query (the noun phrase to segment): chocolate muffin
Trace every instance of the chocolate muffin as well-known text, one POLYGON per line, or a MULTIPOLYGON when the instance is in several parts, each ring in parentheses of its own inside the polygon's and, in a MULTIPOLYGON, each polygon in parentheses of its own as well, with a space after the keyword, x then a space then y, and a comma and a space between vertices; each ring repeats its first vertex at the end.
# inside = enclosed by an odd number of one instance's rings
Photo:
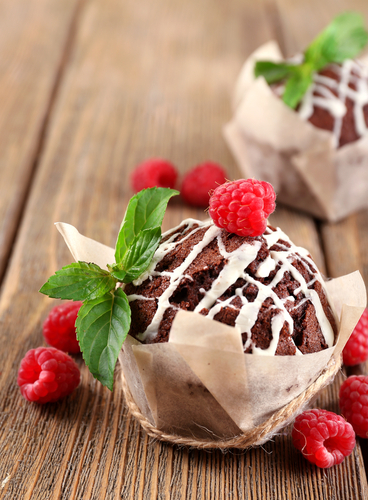
MULTIPOLYGON (((313 83, 308 90, 297 110, 302 119, 307 120, 315 126, 333 133, 336 147, 340 147, 357 140, 367 134, 368 130, 368 68, 353 60, 347 60, 341 64, 331 64, 319 72, 314 74, 313 83)), ((280 86, 275 88, 278 94, 282 94, 283 88, 280 86)))
POLYGON ((334 314, 328 301, 323 280, 308 252, 304 249, 295 246, 281 230, 268 226, 263 235, 256 237, 242 237, 218 228, 210 221, 202 222, 187 218, 181 225, 165 234, 148 271, 136 281, 125 286, 131 308, 132 318, 130 334, 143 343, 168 342, 172 321, 179 309, 193 311, 218 321, 240 328, 245 353, 275 355, 295 355, 317 352, 333 345, 337 330, 334 314))

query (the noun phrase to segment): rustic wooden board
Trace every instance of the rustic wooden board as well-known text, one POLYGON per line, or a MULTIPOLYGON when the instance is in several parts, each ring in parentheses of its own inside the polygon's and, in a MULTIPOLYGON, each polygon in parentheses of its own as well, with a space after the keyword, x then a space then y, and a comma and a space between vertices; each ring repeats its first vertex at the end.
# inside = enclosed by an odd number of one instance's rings
POLYGON ((365 0, 327 0, 322 2, 317 0, 309 0, 306 2, 302 0, 274 0, 274 7, 273 9, 274 17, 279 27, 279 32, 280 45, 286 57, 290 57, 305 49, 311 41, 336 15, 345 11, 355 10, 361 13, 368 23, 368 10, 365 0))
POLYGON ((80 0, 16 0, 12 1, 0 0, 0 45, 1 49, 0 68, 0 97, 1 107, 0 130, 0 284, 17 229, 41 146, 46 124, 53 99, 57 90, 63 65, 68 55, 69 45, 73 37, 74 22, 79 10, 80 0))
MULTIPOLYGON (((363 211, 335 224, 320 223, 319 228, 321 242, 326 264, 326 275, 330 277, 338 277, 357 270, 361 272, 366 285, 368 285, 368 258, 367 243, 368 211, 363 211)), ((343 11, 348 9, 360 11, 368 23, 368 8, 366 2, 357 0, 348 4, 343 1, 330 1, 320 2, 316 0, 310 0, 306 3, 299 0, 277 0, 277 11, 282 29, 282 47, 286 55, 290 56, 303 49, 310 41, 334 16, 343 11), (302 12, 304 22, 300 22, 302 12)), ((338 412, 338 395, 339 387, 347 375, 340 374, 329 389, 329 396, 320 398, 319 403, 324 408, 330 407, 334 411, 338 412)), ((358 464, 361 460, 361 451, 365 459, 367 471, 368 448, 366 440, 359 440, 356 451, 359 455, 358 464)), ((368 374, 368 362, 358 367, 350 368, 347 374, 368 374)), ((368 495, 366 479, 362 473, 362 490, 355 490, 354 495, 361 494, 363 499, 368 495)))
MULTIPOLYGON (((221 127, 231 116, 230 97, 235 79, 243 61, 250 51, 273 36, 281 36, 284 22, 282 7, 272 2, 259 3, 236 0, 225 3, 159 0, 155 2, 127 0, 89 0, 81 13, 69 61, 64 69, 61 86, 53 106, 45 144, 10 263, 0 302, 1 341, 5 348, 0 353, 0 499, 116 499, 123 498, 224 499, 280 499, 365 498, 366 485, 359 448, 343 466, 324 471, 309 465, 293 447, 287 432, 263 447, 246 452, 212 453, 183 449, 152 441, 128 414, 120 388, 118 368, 113 394, 103 387, 90 376, 81 359, 77 358, 82 371, 82 384, 72 396, 57 404, 39 407, 22 399, 16 386, 16 374, 20 360, 27 350, 42 343, 41 324, 53 302, 36 292, 48 276, 70 260, 70 255, 52 225, 58 219, 76 225, 82 233, 113 246, 127 201, 131 195, 127 176, 136 163, 149 156, 169 157, 183 172, 194 164, 209 158, 225 164, 231 178, 240 175, 221 137, 221 127)), ((315 223, 306 216, 281 208, 271 217, 274 224, 282 226, 295 242, 308 247, 324 269, 324 260, 315 223)), ((203 211, 189 208, 176 199, 171 205, 164 222, 165 229, 190 216, 205 218, 203 211)), ((335 386, 322 393, 320 405, 336 410, 335 386)))
MULTIPOLYGON (((359 270, 367 287, 368 283, 368 211, 362 211, 336 224, 321 224, 321 237, 328 264, 328 274, 333 277, 359 270)), ((348 375, 368 375, 368 362, 358 366, 350 367, 347 372, 348 375)), ((367 440, 361 438, 360 442, 367 472, 368 469, 368 445, 367 440)))

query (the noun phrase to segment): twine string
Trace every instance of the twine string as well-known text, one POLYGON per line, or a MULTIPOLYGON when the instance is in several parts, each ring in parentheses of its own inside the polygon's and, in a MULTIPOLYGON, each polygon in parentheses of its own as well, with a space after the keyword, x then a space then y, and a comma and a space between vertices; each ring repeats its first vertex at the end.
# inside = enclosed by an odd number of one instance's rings
POLYGON ((239 435, 233 437, 215 440, 210 438, 197 438, 183 437, 179 435, 167 433, 155 427, 141 412, 134 400, 123 373, 121 371, 123 392, 125 397, 126 402, 131 414, 135 417, 148 435, 158 440, 168 442, 179 445, 203 449, 219 449, 224 450, 233 448, 244 449, 260 445, 272 438, 278 431, 289 423, 300 413, 301 413, 311 399, 320 391, 330 383, 331 383, 341 366, 341 359, 338 360, 331 358, 326 368, 312 384, 308 388, 286 405, 276 412, 268 419, 264 422, 256 427, 239 435))

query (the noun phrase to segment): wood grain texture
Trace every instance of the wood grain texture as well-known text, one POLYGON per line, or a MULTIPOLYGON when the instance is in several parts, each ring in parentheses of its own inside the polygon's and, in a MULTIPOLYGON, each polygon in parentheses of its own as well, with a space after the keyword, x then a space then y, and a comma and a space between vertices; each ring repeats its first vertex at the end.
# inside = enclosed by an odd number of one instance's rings
MULTIPOLYGON (((39 407, 22 399, 16 386, 16 375, 20 360, 28 349, 42 344, 41 324, 53 302, 36 292, 50 274, 72 259, 53 226, 54 220, 75 224, 80 232, 112 246, 130 195, 129 173, 139 161, 152 156, 169 157, 182 172, 208 158, 226 165, 230 178, 238 177, 239 172, 222 139, 221 128, 231 115, 230 97, 238 71, 249 52, 274 35, 280 36, 286 18, 282 6, 272 2, 214 1, 126 0, 89 0, 84 6, 48 125, 46 138, 9 266, 0 302, 0 341, 4 347, 0 352, 0 499, 189 499, 337 499, 365 498, 365 479, 359 449, 340 467, 322 471, 306 462, 293 447, 287 430, 263 447, 245 452, 221 453, 182 449, 149 439, 127 412, 120 388, 118 367, 115 376, 115 388, 112 394, 92 378, 81 359, 76 357, 82 373, 82 383, 73 395, 60 403, 39 407)), ((315 223, 307 216, 281 208, 272 217, 273 224, 282 226, 296 243, 308 247, 322 268, 325 264, 315 223)), ((188 216, 204 218, 204 213, 173 199, 164 221, 165 230, 188 216)), ((337 410, 335 385, 324 391, 318 404, 337 410)))
POLYGON ((74 18, 78 10, 79 0, 15 0, 11 2, 0 0, 0 45, 1 49, 0 68, 0 100, 1 104, 0 127, 0 284, 5 269, 30 185, 51 104, 55 94, 60 73, 68 47, 68 41, 71 37, 74 18))
POLYGON ((338 14, 348 10, 354 10, 360 12, 368 24, 368 12, 366 0, 355 0, 351 1, 343 0, 325 0, 327 1, 309 0, 307 2, 300 0, 274 0, 273 12, 280 26, 279 31, 281 34, 281 45, 286 57, 290 57, 304 50, 315 36, 338 14))
MULTIPOLYGON (((368 211, 363 211, 338 223, 320 223, 319 228, 321 243, 326 265, 326 275, 332 277, 342 276, 356 270, 360 271, 367 287, 368 283, 368 231, 368 211)), ((348 5, 342 0, 330 0, 323 2, 316 0, 311 0, 307 2, 288 0, 276 0, 277 14, 280 18, 280 23, 283 27, 283 48, 286 55, 290 56, 303 49, 316 34, 337 14, 348 9, 360 11, 368 23, 368 7, 366 3, 361 1, 353 2, 348 5), (303 15, 304 23, 299 21, 303 15)), ((340 385, 346 379, 346 374, 341 374, 329 389, 329 396, 321 399, 321 407, 329 409, 338 412, 338 393, 340 385)), ((358 466, 362 463, 362 453, 367 463, 368 455, 368 448, 366 440, 359 440, 358 449, 358 455, 355 459, 358 466)), ((350 495, 361 495, 363 499, 368 496, 367 484, 366 479, 362 473, 360 488, 350 495)), ((368 374, 368 362, 353 369, 348 369, 348 375, 353 373, 360 374, 368 374)), ((346 487, 346 478, 342 478, 346 487)))

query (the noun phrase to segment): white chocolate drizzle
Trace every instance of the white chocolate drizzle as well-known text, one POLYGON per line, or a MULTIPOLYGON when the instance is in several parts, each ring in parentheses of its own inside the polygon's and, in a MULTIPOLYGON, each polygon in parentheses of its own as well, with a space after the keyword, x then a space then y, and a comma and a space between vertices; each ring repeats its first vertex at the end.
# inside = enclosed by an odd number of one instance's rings
POLYGON ((345 103, 346 97, 353 101, 353 109, 356 132, 360 138, 368 133, 368 128, 365 121, 364 114, 364 108, 368 103, 368 69, 357 62, 352 60, 346 60, 341 65, 331 64, 327 68, 336 74, 338 80, 322 75, 315 73, 313 77, 313 83, 309 88, 304 97, 299 108, 298 113, 302 119, 307 120, 312 116, 315 107, 319 107, 325 109, 331 114, 335 121, 333 131, 332 131, 336 148, 339 144, 341 135, 342 122, 347 110, 345 103), (354 85, 355 90, 348 85, 354 85))
MULTIPOLYGON (((149 341, 155 338, 165 313, 170 308, 177 308, 174 304, 170 303, 170 299, 184 279, 192 278, 185 272, 207 245, 216 240, 219 252, 226 263, 208 290, 200 287, 199 292, 203 296, 193 311, 199 313, 204 309, 208 309, 208 318, 212 319, 225 307, 236 309, 238 313, 235 323, 246 336, 244 351, 251 347, 253 354, 264 355, 275 355, 281 331, 286 323, 290 336, 291 343, 294 328, 293 321, 289 311, 301 306, 307 301, 311 301, 325 341, 330 348, 334 342, 334 331, 326 315, 317 292, 310 287, 318 280, 326 294, 323 280, 306 250, 300 247, 296 247, 280 229, 274 230, 267 228, 263 236, 244 243, 232 252, 227 252, 222 236, 222 230, 218 228, 210 221, 201 222, 189 219, 163 236, 168 237, 159 247, 154 257, 154 263, 150 267, 150 271, 133 284, 139 285, 149 276, 163 276, 166 280, 166 288, 159 297, 153 298, 137 294, 128 295, 128 301, 143 300, 157 300, 157 309, 148 328, 136 337, 142 341, 149 341), (271 298, 273 303, 268 308, 277 310, 271 321, 272 338, 268 348, 262 349, 254 344, 251 331, 257 320, 259 312, 265 300, 271 298), (195 244, 181 264, 171 271, 156 271, 155 267, 170 251, 202 229, 206 229, 202 239, 195 244), (245 270, 256 259, 263 242, 265 242, 270 254, 260 264, 255 274, 258 278, 267 278, 275 270, 276 266, 280 266, 270 283, 266 285, 249 275, 245 270), (300 285, 294 294, 282 299, 273 290, 284 277, 285 272, 289 272, 300 285), (244 280, 245 284, 236 289, 233 295, 226 299, 219 300, 226 290, 240 278, 244 280), (250 284, 257 286, 257 296, 253 302, 248 301, 242 291, 250 284), (303 266, 313 277, 308 283, 292 262, 296 261, 302 261, 303 266), (295 296, 301 291, 304 297, 297 305, 292 306, 295 301, 295 296), (235 297, 239 298, 236 307, 233 303, 235 297), (277 243, 277 250, 269 249, 277 243)), ((297 356, 302 354, 294 344, 297 356)))

